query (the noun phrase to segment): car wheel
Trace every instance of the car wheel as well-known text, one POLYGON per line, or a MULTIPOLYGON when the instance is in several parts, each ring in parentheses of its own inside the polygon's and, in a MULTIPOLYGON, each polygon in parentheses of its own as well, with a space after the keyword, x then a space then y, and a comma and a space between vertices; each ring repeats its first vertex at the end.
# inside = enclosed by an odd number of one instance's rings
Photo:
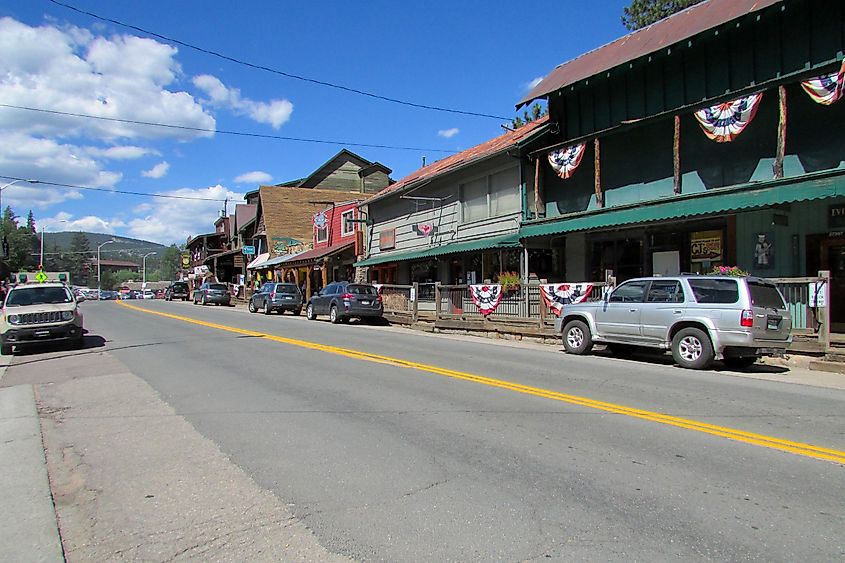
POLYGON ((13 353, 12 345, 3 344, 0 348, 0 355, 7 356, 12 355, 13 353))
POLYGON ((313 306, 312 304, 308 304, 306 308, 306 318, 309 320, 315 320, 316 316, 314 313, 313 306))
POLYGON ((747 356, 745 357, 727 357, 723 358, 723 362, 725 366, 731 369, 737 370, 746 369, 752 365, 759 359, 755 356, 747 356))
POLYGON ((330 317, 330 322, 334 324, 338 324, 342 320, 338 313, 336 305, 332 305, 330 310, 329 319, 330 317))
POLYGON ((578 320, 571 320, 565 327, 563 333, 563 343, 567 353, 578 355, 586 354, 591 350, 593 345, 591 332, 588 326, 584 321, 578 320))
POLYGON ((265 301, 264 304, 263 313, 266 315, 270 315, 272 311, 272 309, 269 303, 270 302, 265 301))
POLYGON ((256 311, 255 305, 253 301, 254 300, 250 300, 248 306, 248 311, 251 313, 255 313, 256 311))
POLYGON ((678 331, 673 338, 672 343, 672 354, 675 361, 679 366, 689 369, 706 369, 712 363, 714 355, 713 348, 708 336, 701 329, 690 327, 678 331))
POLYGON ((295 316, 300 316, 301 312, 301 309, 296 309, 292 311, 295 316))
POLYGON ((205 306, 206 304, 207 306, 207 299, 205 295, 203 295, 203 297, 201 299, 201 305, 205 306))

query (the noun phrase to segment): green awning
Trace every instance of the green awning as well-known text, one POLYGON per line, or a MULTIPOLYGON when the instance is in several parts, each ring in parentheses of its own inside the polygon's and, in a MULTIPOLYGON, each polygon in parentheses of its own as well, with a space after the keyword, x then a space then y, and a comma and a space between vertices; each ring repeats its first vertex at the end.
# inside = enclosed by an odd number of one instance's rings
POLYGON ((381 253, 356 263, 355 267, 361 267, 433 257, 443 255, 497 248, 514 248, 520 246, 519 233, 512 233, 507 235, 463 242, 459 242, 432 247, 419 250, 400 252, 394 252, 390 251, 381 253))
POLYGON ((753 183, 740 188, 716 189, 703 193, 674 198, 670 201, 649 203, 625 208, 596 211, 561 217, 556 220, 523 225, 519 235, 524 238, 644 223, 663 220, 721 213, 802 201, 828 198, 845 195, 845 172, 840 170, 833 173, 828 172, 801 179, 781 179, 766 183, 765 188, 753 183))

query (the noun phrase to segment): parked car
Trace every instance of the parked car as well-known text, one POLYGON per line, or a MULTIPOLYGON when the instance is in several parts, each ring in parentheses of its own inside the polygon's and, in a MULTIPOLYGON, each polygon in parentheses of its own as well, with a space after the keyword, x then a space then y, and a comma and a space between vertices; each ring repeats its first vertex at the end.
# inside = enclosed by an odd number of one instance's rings
POLYGON ((248 305, 249 312, 254 313, 259 310, 268 316, 273 310, 277 310, 282 314, 286 311, 290 311, 295 315, 300 315, 303 307, 303 300, 301 291, 297 285, 292 283, 288 283, 266 282, 251 298, 248 305))
POLYGON ((621 284, 601 301, 566 306, 562 316, 556 320, 556 330, 562 334, 564 347, 569 354, 587 354, 595 343, 605 343, 613 353, 626 354, 636 347, 643 347, 670 350, 676 362, 683 368, 706 369, 715 360, 721 360, 730 368, 746 368, 762 356, 782 355, 791 342, 791 315, 776 285, 768 280, 752 277, 739 278, 723 276, 676 276, 632 279, 621 284))
POLYGON ((142 299, 155 299, 156 297, 155 293, 153 290, 149 289, 144 289, 142 295, 142 299))
POLYGON ((83 346, 83 316, 77 304, 85 300, 84 296, 75 297, 69 288, 61 283, 22 284, 11 288, 6 297, 0 317, 0 353, 11 356, 14 347, 36 343, 65 341, 78 348, 83 346))
POLYGON ((179 281, 175 281, 166 288, 164 297, 166 301, 171 301, 175 299, 180 299, 184 301, 187 301, 189 297, 189 287, 187 282, 179 281))
POLYGON ((202 284, 199 288, 195 289, 193 293, 193 300, 194 304, 200 304, 205 305, 212 302, 216 305, 223 305, 230 306, 231 296, 226 285, 221 283, 207 282, 202 284))
POLYGON ((330 283, 317 294, 312 296, 306 307, 306 317, 310 320, 316 319, 317 315, 328 315, 332 323, 346 322, 351 318, 370 319, 383 317, 383 306, 382 299, 375 286, 367 284, 359 284, 343 281, 330 283))

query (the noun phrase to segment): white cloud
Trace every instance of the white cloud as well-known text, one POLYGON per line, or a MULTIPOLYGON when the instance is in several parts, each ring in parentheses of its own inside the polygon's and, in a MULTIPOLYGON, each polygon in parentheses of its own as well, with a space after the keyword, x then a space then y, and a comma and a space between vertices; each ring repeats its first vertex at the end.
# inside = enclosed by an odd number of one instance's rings
POLYGON ((85 216, 74 219, 73 215, 63 211, 58 213, 54 216, 38 220, 39 228, 43 227, 48 232, 71 231, 86 231, 90 232, 114 234, 116 230, 126 226, 124 222, 114 219, 110 220, 92 215, 85 216))
POLYGON ((164 177, 168 172, 170 166, 168 162, 162 162, 157 164, 152 168, 141 173, 143 177, 158 179, 164 177))
POLYGON ((539 76, 530 81, 523 84, 523 88, 525 91, 529 91, 536 87, 543 79, 544 78, 543 76, 539 76))
POLYGON ((105 148, 91 147, 86 147, 85 152, 94 157, 113 160, 132 160, 142 158, 149 155, 160 156, 160 152, 154 149, 129 145, 125 146, 117 146, 105 148))
POLYGON ((204 101, 216 107, 228 108, 240 115, 245 115, 257 122, 270 124, 274 129, 278 129, 289 120, 293 109, 293 104, 285 99, 275 99, 265 103, 242 97, 239 89, 226 87, 218 78, 211 75, 201 75, 193 78, 194 85, 205 93, 210 98, 204 101))
POLYGON ((248 183, 251 184, 267 184, 272 181, 273 177, 268 173, 261 171, 252 171, 240 175, 234 179, 235 183, 240 184, 248 183))
POLYGON ((223 208, 223 200, 228 198, 230 203, 229 212, 233 210, 233 202, 243 200, 243 194, 233 192, 220 185, 203 188, 185 188, 161 193, 165 195, 205 198, 212 201, 157 198, 150 203, 151 209, 144 215, 127 221, 126 235, 165 244, 183 243, 191 236, 212 230, 214 222, 223 208))
POLYGON ((437 133, 437 135, 448 139, 453 137, 461 131, 457 128, 449 128, 451 129, 439 130, 437 133))

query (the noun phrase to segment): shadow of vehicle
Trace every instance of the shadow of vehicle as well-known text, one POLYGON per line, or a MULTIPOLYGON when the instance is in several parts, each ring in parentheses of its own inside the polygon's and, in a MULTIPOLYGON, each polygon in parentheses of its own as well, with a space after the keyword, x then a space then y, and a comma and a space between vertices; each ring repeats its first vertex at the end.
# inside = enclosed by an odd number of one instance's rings
MULTIPOLYGON (((620 360, 635 361, 641 363, 650 363, 668 366, 677 365, 670 353, 645 348, 627 347, 615 347, 612 352, 610 346, 592 351, 592 355, 600 357, 614 358, 620 360)), ((723 372, 772 374, 785 373, 790 371, 789 367, 766 364, 757 362, 748 367, 740 369, 728 366, 717 360, 709 369, 710 371, 723 372)))
POLYGON ((102 336, 84 334, 81 346, 69 341, 62 341, 38 343, 31 343, 15 348, 14 356, 23 357, 43 354, 53 352, 68 352, 75 353, 82 352, 86 350, 100 348, 105 346, 106 340, 102 336))

